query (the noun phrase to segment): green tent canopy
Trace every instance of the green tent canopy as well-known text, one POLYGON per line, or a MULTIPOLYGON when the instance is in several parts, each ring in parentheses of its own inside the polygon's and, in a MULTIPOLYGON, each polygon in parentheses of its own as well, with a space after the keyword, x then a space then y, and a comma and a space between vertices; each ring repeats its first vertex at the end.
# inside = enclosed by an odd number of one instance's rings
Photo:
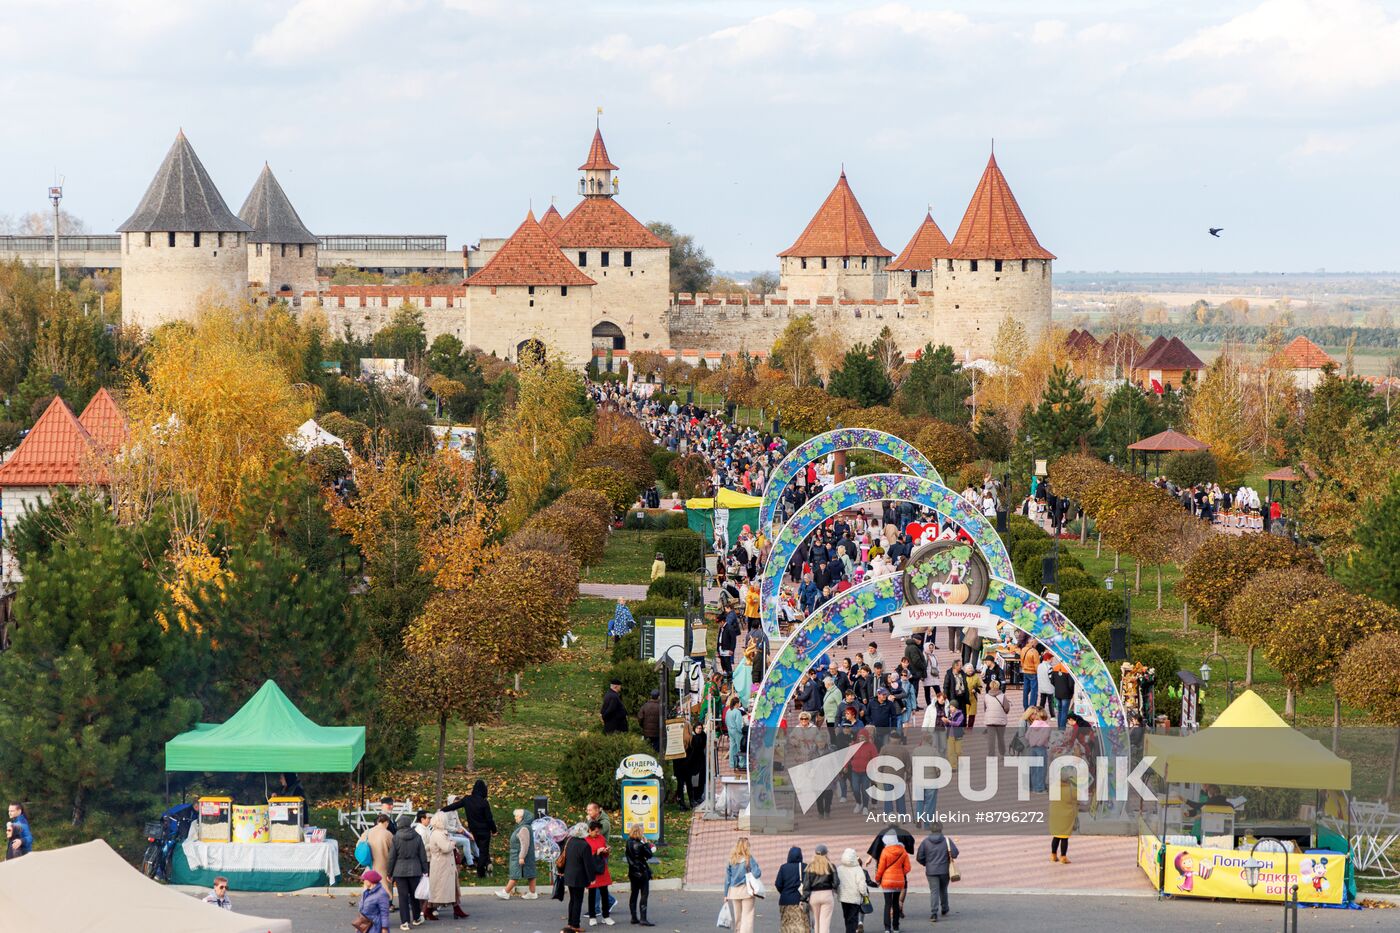
POLYGON ((201 723, 166 743, 166 771, 348 773, 353 771, 365 753, 365 727, 319 726, 301 713, 272 680, 268 680, 232 717, 222 724, 201 723))
POLYGON ((727 541, 736 542, 743 526, 748 525, 752 529, 756 529, 762 499, 721 487, 716 497, 694 498, 684 501, 688 527, 703 536, 707 546, 714 539, 714 521, 716 508, 727 510, 727 541))

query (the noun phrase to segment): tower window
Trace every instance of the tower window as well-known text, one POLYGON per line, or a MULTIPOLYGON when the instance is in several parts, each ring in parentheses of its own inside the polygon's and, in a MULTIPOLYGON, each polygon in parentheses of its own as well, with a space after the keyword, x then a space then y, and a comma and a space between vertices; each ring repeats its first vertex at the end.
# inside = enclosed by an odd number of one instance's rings
POLYGON ((826 269, 828 264, 826 257, 821 257, 821 268, 826 269))
POLYGON ((623 263, 624 267, 631 267, 632 263, 632 251, 623 251, 623 263))
POLYGON ((561 297, 567 297, 568 293, 568 285, 561 285, 561 292, 560 290, 561 297))
POLYGON ((280 244, 280 257, 285 259, 286 255, 286 244, 280 244))
POLYGON ((994 272, 1001 272, 1003 267, 1003 261, 997 258, 994 262, 994 272))
POLYGON ((918 284, 918 271, 911 271, 911 287, 916 288, 918 284))
POLYGON ((304 244, 298 244, 297 248, 297 252, 298 258, 304 258, 304 244))
POLYGON ((255 256, 260 257, 263 255, 263 244, 258 242, 255 246, 255 256))
POLYGON ((1022 259, 1021 262, 1021 270, 1023 273, 1028 271, 1028 260, 1022 259))
POLYGON ((168 246, 173 248, 176 244, 176 235, 173 231, 168 233, 168 246))
POLYGON ((578 256, 578 264, 581 268, 587 266, 587 251, 579 251, 578 256))
POLYGON ((216 234, 217 238, 217 246, 221 248, 224 246, 224 233, 220 232, 216 234))
POLYGON ((201 235, 199 232, 195 232, 192 234, 193 240, 193 247, 198 248, 201 244, 201 235))
POLYGON ((802 270, 807 268, 807 259, 803 257, 800 261, 802 270))
POLYGON ((954 271, 954 261, 951 259, 947 259, 947 271, 950 272, 954 271))
POLYGON ((861 257, 861 268, 866 270, 868 262, 868 257, 861 257))
POLYGON ((600 253, 600 265, 605 268, 610 266, 610 254, 607 250, 600 253))
POLYGON ((535 286, 528 286, 528 294, 532 296, 535 295, 535 286))
POLYGON ((144 234, 145 244, 146 247, 150 247, 152 244, 152 236, 150 232, 147 232, 144 234))
POLYGON ((849 269, 849 257, 843 257, 842 262, 842 269, 849 269))
POLYGON ((969 260, 969 272, 978 272, 978 260, 969 260))

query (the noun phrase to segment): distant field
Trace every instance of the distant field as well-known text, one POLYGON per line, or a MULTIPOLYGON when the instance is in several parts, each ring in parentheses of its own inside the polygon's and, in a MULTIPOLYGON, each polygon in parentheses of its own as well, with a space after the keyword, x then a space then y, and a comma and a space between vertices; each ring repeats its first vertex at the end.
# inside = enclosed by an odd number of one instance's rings
MULTIPOLYGON (((1394 356, 1394 352, 1378 348, 1367 348, 1357 347, 1353 354, 1354 370, 1357 375, 1374 376, 1382 376, 1386 374, 1387 363, 1394 356)), ((1208 365, 1218 356, 1222 348, 1219 344, 1205 344, 1188 342, 1188 346, 1208 365)), ((1346 352, 1344 347, 1322 347, 1332 358, 1338 361, 1339 367, 1344 364, 1346 352)))
MULTIPOLYGON (((1252 306, 1267 306, 1287 297, 1295 307, 1310 307, 1314 299, 1305 294, 1263 294, 1247 291, 1073 291, 1055 289, 1053 299, 1081 306, 1101 305, 1107 309, 1125 297, 1134 296, 1140 298, 1144 304, 1160 304, 1170 308, 1188 308, 1200 299, 1212 305, 1217 305, 1237 298, 1245 300, 1252 306)), ((1345 295, 1338 293, 1325 295, 1329 300, 1369 297, 1362 295, 1345 295)))

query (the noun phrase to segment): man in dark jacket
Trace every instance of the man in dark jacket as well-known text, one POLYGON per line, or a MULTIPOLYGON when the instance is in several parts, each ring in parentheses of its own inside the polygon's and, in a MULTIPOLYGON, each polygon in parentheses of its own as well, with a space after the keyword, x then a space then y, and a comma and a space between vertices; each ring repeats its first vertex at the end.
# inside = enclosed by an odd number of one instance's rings
POLYGON ((444 811, 461 809, 463 820, 476 843, 479 853, 475 867, 479 878, 485 878, 490 861, 489 853, 491 836, 497 834, 498 830, 488 798, 488 791, 484 780, 477 779, 469 796, 462 798, 443 808, 444 811))
POLYGON ((1061 730, 1065 729, 1071 710, 1075 684, 1073 677, 1061 664, 1056 664, 1051 674, 1051 683, 1053 687, 1057 710, 1058 726, 1061 730))
POLYGON ((930 921, 937 922, 940 915, 945 916, 949 913, 948 889, 950 880, 950 860, 960 857, 956 843, 944 835, 941 823, 936 822, 931 825, 930 835, 920 844, 916 856, 917 861, 924 866, 929 885, 931 901, 930 921))
POLYGON ((878 687, 876 699, 868 708, 868 723, 878 729, 894 727, 898 714, 896 704, 890 699, 887 687, 878 687))
POLYGON ((948 702, 956 706, 966 712, 970 698, 966 675, 963 670, 962 660, 955 658, 948 672, 945 676, 943 686, 943 693, 948 702))
POLYGON ((620 680, 614 678, 610 683, 609 687, 604 697, 600 713, 603 724, 604 734, 626 732, 628 727, 626 711, 621 699, 620 694, 622 685, 620 680))
POLYGON ((398 905, 401 924, 418 924, 422 922, 422 911, 414 893, 421 877, 427 873, 428 859, 422 838, 413 827, 413 816, 403 815, 398 819, 397 830, 391 843, 388 862, 389 876, 397 887, 398 905))
POLYGON ((643 735, 657 752, 661 751, 662 713, 658 690, 653 690, 650 699, 640 707, 637 716, 643 735))
POLYGON ((737 613, 731 607, 725 616, 718 635, 717 648, 717 655, 725 677, 732 677, 735 652, 741 628, 737 613))

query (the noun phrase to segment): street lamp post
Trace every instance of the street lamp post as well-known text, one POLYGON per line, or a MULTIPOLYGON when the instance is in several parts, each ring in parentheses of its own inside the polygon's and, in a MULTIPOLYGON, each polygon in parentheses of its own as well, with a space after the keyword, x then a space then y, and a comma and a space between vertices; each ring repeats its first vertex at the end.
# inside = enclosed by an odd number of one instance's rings
POLYGON ((1263 842, 1273 842, 1282 850, 1284 858, 1284 885, 1283 898, 1284 910, 1283 933, 1297 933, 1298 925, 1298 886, 1291 878, 1289 863, 1289 851, 1279 840, 1266 837, 1257 841, 1251 848, 1249 856, 1242 867, 1245 881, 1252 890, 1257 886, 1263 863, 1255 858, 1255 852, 1263 842))
POLYGON ((1212 652, 1204 658, 1199 670, 1202 682, 1208 685, 1212 671, 1209 662, 1213 659, 1218 659, 1223 662, 1225 669, 1227 698, 1226 705, 1230 705, 1233 701, 1233 683, 1228 658, 1217 652, 1212 652))

